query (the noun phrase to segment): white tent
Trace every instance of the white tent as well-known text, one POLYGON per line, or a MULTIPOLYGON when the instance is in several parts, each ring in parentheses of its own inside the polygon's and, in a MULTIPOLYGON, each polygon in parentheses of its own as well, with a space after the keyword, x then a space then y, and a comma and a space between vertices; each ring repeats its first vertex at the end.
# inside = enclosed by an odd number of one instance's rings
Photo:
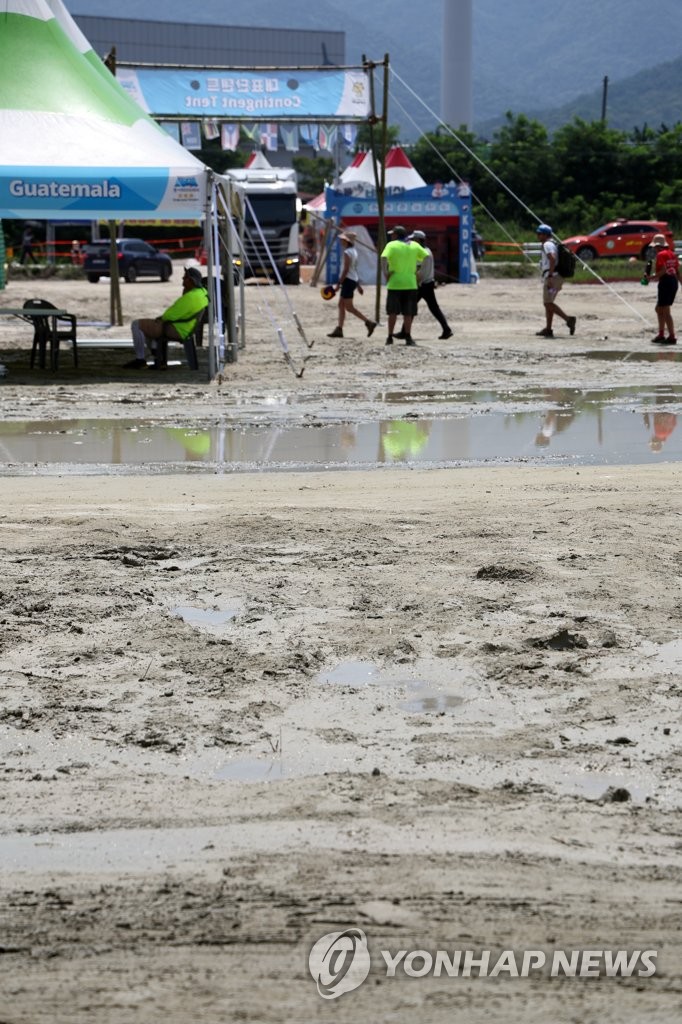
POLYGON ((0 218, 51 219, 197 218, 205 214, 208 171, 203 164, 172 139, 128 96, 95 55, 59 0, 5 0, 0 37, 0 218))
POLYGON ((360 153, 356 154, 350 165, 341 173, 339 181, 344 185, 354 182, 358 182, 369 183, 374 181, 374 174, 372 156, 368 150, 365 154, 360 153))

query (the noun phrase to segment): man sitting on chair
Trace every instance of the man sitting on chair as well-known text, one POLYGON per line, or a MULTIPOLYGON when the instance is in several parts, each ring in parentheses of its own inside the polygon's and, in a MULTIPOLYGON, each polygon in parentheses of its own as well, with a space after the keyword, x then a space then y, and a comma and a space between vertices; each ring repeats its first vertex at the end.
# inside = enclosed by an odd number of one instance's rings
POLYGON ((137 369, 146 368, 145 347, 146 343, 155 354, 155 368, 162 368, 165 364, 165 341, 170 340, 183 341, 191 335, 202 312, 208 305, 208 295, 203 285, 201 271, 195 267, 185 268, 183 279, 183 294, 157 318, 136 320, 132 322, 131 329, 135 353, 135 358, 124 364, 124 368, 137 369))

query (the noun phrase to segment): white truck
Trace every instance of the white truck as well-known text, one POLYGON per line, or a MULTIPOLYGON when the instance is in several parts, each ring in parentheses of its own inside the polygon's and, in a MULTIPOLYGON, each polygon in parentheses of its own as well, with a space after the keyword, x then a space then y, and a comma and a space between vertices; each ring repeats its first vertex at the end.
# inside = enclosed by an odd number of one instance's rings
POLYGON ((247 199, 244 228, 243 253, 237 247, 232 255, 236 262, 243 257, 245 277, 276 277, 271 261, 276 264, 284 284, 297 286, 300 282, 299 229, 296 172, 290 168, 278 168, 269 166, 265 165, 226 170, 226 175, 243 190, 247 199))

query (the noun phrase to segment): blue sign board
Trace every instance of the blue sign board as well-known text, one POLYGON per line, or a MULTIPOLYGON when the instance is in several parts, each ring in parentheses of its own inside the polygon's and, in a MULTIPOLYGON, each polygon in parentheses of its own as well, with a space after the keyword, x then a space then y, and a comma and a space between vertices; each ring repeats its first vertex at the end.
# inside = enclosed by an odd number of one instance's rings
MULTIPOLYGON (((384 220, 390 223, 404 222, 408 229, 423 228, 428 234, 428 227, 439 221, 457 222, 459 238, 457 280, 461 283, 472 283, 471 263, 472 259, 473 221, 470 189, 465 183, 458 185, 446 185, 439 183, 409 190, 386 190, 384 205, 384 220)), ((331 219, 338 225, 350 226, 354 223, 371 223, 378 219, 379 209, 375 190, 371 187, 355 183, 346 190, 325 189, 326 218, 331 219)), ((327 278, 330 284, 338 280, 340 269, 340 245, 335 245, 327 262, 327 278)))

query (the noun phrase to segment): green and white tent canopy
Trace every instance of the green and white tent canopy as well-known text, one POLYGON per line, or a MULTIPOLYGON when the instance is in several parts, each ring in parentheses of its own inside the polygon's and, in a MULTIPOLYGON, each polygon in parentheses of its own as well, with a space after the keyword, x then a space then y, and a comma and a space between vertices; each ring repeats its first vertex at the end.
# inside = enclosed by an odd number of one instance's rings
POLYGON ((141 218, 194 219, 204 216, 208 173, 205 166, 162 130, 124 91, 94 53, 60 0, 0 0, 0 218, 43 219, 110 219, 141 218))

